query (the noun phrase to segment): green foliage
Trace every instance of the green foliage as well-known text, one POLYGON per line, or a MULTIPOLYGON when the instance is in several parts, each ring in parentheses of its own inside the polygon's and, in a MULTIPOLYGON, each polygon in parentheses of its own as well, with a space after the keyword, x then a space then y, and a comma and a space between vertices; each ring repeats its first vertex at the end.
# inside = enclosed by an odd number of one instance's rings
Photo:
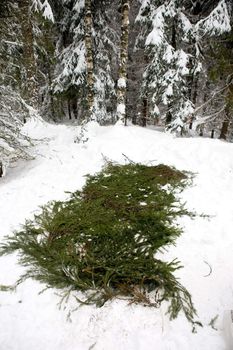
POLYGON ((225 35, 221 39, 221 41, 213 42, 211 45, 210 55, 211 63, 209 71, 209 77, 213 82, 217 83, 222 82, 222 84, 226 84, 227 88, 225 94, 226 105, 228 110, 228 113, 233 111, 233 84, 232 80, 233 68, 233 29, 231 32, 225 35))
POLYGON ((99 174, 87 177, 87 182, 81 193, 78 191, 72 194, 70 199, 64 202, 53 202, 43 207, 41 214, 36 216, 33 221, 27 221, 22 230, 7 238, 6 243, 1 245, 1 255, 18 251, 20 255, 20 263, 28 268, 26 274, 21 278, 20 282, 27 278, 33 278, 51 287, 74 290, 83 292, 86 299, 84 303, 93 303, 99 306, 103 305, 106 301, 115 297, 128 299, 129 302, 158 307, 164 299, 170 303, 168 311, 171 319, 175 318, 182 309, 188 320, 195 324, 194 320, 195 312, 189 292, 182 286, 173 274, 177 269, 181 268, 180 263, 176 260, 168 262, 158 259, 157 253, 162 251, 168 246, 175 243, 177 237, 182 233, 182 229, 175 223, 177 217, 184 215, 194 215, 186 210, 177 197, 177 192, 183 189, 189 182, 190 177, 188 173, 184 173, 164 165, 152 166, 151 167, 139 164, 130 164, 122 166, 109 163, 99 174))

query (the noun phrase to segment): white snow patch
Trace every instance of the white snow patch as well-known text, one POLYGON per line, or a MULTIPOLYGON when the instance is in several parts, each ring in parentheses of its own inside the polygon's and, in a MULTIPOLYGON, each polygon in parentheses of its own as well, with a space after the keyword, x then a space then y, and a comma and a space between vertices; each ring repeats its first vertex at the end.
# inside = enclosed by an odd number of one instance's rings
POLYGON ((118 87, 121 88, 126 88, 126 79, 125 78, 121 78, 119 79, 118 80, 118 87))
MULTIPOLYGON (((196 173, 194 184, 182 193, 182 200, 186 202, 190 210, 211 215, 209 219, 197 217, 193 220, 182 218, 178 221, 184 228, 184 233, 177 241, 176 247, 170 247, 163 257, 169 261, 177 257, 184 267, 175 273, 191 293, 203 328, 199 328, 197 334, 191 333, 191 327, 181 313, 175 321, 170 322, 166 312, 168 306, 164 304, 157 309, 133 305, 121 300, 109 302, 101 308, 84 306, 71 314, 72 324, 65 319, 69 311, 77 306, 74 298, 67 301, 64 309, 59 310, 57 304, 60 299, 52 290, 38 295, 43 286, 34 281, 28 281, 20 286, 15 293, 1 292, 0 311, 0 348, 4 350, 46 350, 87 350, 92 348, 96 350, 147 350, 156 348, 160 350, 185 350, 189 349, 208 350, 224 350, 233 348, 231 328, 231 320, 229 314, 232 308, 233 272, 233 262, 232 258, 233 242, 232 230, 233 224, 233 180, 233 145, 217 140, 199 138, 177 139, 170 135, 147 129, 133 126, 123 127, 119 125, 106 127, 89 126, 94 132, 85 146, 73 142, 80 127, 48 124, 42 121, 33 120, 24 126, 24 132, 42 141, 32 150, 36 159, 26 162, 20 161, 17 166, 9 171, 6 177, 0 179, 0 211, 1 239, 38 211, 39 206, 44 204, 49 200, 65 200, 68 195, 64 191, 74 191, 81 188, 85 182, 85 174, 98 172, 104 163, 103 155, 109 159, 125 164, 124 154, 135 162, 141 162, 147 164, 152 160, 196 173), (209 326, 210 320, 217 316, 214 330, 209 326), (208 264, 213 268, 211 274, 208 264)), ((16 264, 18 258, 14 255, 0 258, 0 284, 14 283, 24 269, 16 264)), ((142 237, 139 232, 134 239, 142 237)))
POLYGON ((126 107, 124 103, 121 103, 117 105, 117 114, 124 115, 125 113, 126 107))

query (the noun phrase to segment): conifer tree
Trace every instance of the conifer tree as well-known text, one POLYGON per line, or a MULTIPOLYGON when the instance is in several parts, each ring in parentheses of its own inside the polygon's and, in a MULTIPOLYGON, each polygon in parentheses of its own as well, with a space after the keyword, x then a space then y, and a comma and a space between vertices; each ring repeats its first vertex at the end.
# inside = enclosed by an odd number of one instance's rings
POLYGON ((114 72, 116 65, 116 57, 118 52, 116 48, 117 34, 112 24, 112 18, 110 18, 108 7, 113 3, 108 0, 100 2, 96 0, 91 2, 91 19, 85 16, 85 3, 84 2, 70 0, 63 3, 59 9, 60 13, 58 15, 61 24, 58 26, 59 38, 57 46, 57 55, 58 59, 55 72, 55 79, 53 83, 53 89, 55 96, 60 97, 63 113, 68 114, 70 119, 74 117, 80 121, 87 120, 88 108, 88 91, 91 91, 89 95, 93 110, 93 115, 99 122, 103 124, 111 121, 115 103, 114 78, 114 72), (86 29, 85 18, 88 25, 91 25, 91 32, 86 35, 86 29), (90 48, 86 52, 86 44, 90 48), (86 59, 86 53, 88 53, 88 63, 86 59), (89 90, 88 79, 91 84, 89 90), (67 108, 64 107, 67 103, 67 108))
POLYGON ((201 133, 217 136, 226 137, 228 126, 228 122, 230 118, 229 113, 230 111, 227 106, 229 106, 228 98, 231 94, 230 90, 231 62, 232 49, 231 48, 231 34, 226 34, 231 31, 232 25, 233 4, 225 0, 213 3, 203 4, 198 8, 203 17, 195 24, 196 32, 196 37, 199 44, 201 56, 202 72, 199 79, 199 94, 197 94, 197 102, 194 114, 194 123, 201 133))
POLYGON ((20 131, 29 114, 30 107, 38 107, 38 83, 43 84, 43 80, 41 76, 42 71, 38 71, 41 79, 37 80, 37 65, 42 63, 40 56, 40 48, 44 53, 46 49, 41 47, 41 42, 37 42, 39 29, 39 16, 35 15, 34 11, 40 11, 40 15, 45 16, 49 15, 49 3, 45 1, 42 8, 35 8, 35 1, 29 1, 20 1, 20 3, 16 3, 12 1, 7 1, 1 5, 5 5, 0 27, 0 37, 1 41, 0 52, 0 146, 0 157, 1 167, 6 169, 9 164, 20 158, 30 158, 27 148, 30 144, 30 140, 20 131), (46 10, 46 13, 42 12, 46 10))
MULTIPOLYGON (((138 39, 138 43, 143 41, 148 63, 145 67, 141 92, 142 99, 148 99, 149 109, 149 116, 152 118, 157 118, 160 122, 165 123, 172 129, 181 129, 186 119, 193 112, 193 104, 189 97, 187 85, 187 80, 191 73, 190 68, 190 61, 192 56, 186 48, 190 43, 192 39, 192 26, 186 15, 182 12, 181 1, 173 0, 162 2, 147 1, 142 3, 137 19, 141 24, 141 31, 138 39)), ((194 76, 198 71, 198 66, 196 63, 192 68, 194 76)))
POLYGON ((119 36, 113 14, 117 12, 117 10, 111 0, 105 0, 101 1, 95 0, 93 4, 93 31, 94 29, 93 41, 94 53, 93 51, 94 71, 94 111, 97 121, 101 124, 109 124, 115 120, 116 99, 115 82, 117 75, 117 58, 119 50, 119 36))
POLYGON ((141 0, 141 6, 137 20, 141 25, 141 31, 138 37, 137 43, 144 42, 148 62, 145 68, 141 93, 142 99, 147 98, 149 106, 149 116, 157 119, 162 125, 166 124, 168 129, 181 132, 185 129, 191 128, 193 121, 196 117, 195 111, 197 106, 202 103, 203 87, 206 73, 205 62, 205 47, 206 39, 215 36, 219 36, 230 29, 229 20, 230 16, 228 3, 224 0, 212 2, 193 1, 192 4, 184 0, 167 0, 162 3, 159 1, 145 1, 141 0), (214 25, 218 22, 218 26, 214 25))
POLYGON ((202 109, 203 114, 203 118, 205 121, 205 128, 214 129, 217 136, 221 139, 226 140, 230 135, 229 133, 233 131, 232 127, 233 113, 233 31, 232 33, 222 36, 220 40, 212 39, 209 44, 209 50, 207 51, 208 59, 208 64, 206 68, 207 72, 208 85, 206 89, 209 95, 215 96, 214 98, 210 98, 206 102, 205 108, 202 109))

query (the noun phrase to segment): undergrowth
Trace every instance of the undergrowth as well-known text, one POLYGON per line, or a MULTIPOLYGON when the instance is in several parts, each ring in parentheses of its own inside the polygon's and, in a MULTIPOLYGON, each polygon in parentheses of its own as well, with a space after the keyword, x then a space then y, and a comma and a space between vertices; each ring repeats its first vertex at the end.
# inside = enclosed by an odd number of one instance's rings
POLYGON ((13 236, 8 236, 0 251, 1 255, 18 251, 20 264, 27 267, 25 275, 21 276, 20 283, 27 278, 32 278, 44 283, 50 287, 83 292, 84 302, 77 298, 79 303, 95 304, 100 307, 108 300, 114 298, 123 298, 135 303, 158 307, 163 300, 169 302, 168 311, 172 320, 182 310, 189 321, 195 324, 194 319, 196 312, 192 302, 190 293, 180 283, 174 275, 175 270, 182 268, 178 260, 168 262, 158 259, 157 254, 176 241, 183 231, 176 223, 176 218, 184 215, 193 216, 185 208, 177 197, 177 191, 183 190, 190 181, 190 174, 186 173, 164 165, 152 166, 147 166, 139 164, 116 165, 109 162, 99 174, 87 177, 87 181, 83 190, 71 194, 70 199, 64 202, 54 201, 43 207, 40 215, 36 215, 32 221, 27 221, 19 232, 15 232, 13 236))

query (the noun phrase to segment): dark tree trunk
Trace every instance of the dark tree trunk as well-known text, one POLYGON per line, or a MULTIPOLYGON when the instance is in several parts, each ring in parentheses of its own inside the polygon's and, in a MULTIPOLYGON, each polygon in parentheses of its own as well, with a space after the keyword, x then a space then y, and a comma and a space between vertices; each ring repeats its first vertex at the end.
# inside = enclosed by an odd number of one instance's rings
POLYGON ((165 120, 166 125, 170 124, 172 120, 172 114, 170 110, 171 109, 171 105, 169 103, 168 108, 168 110, 166 114, 166 122, 165 120))
POLYGON ((4 176, 3 175, 3 165, 1 161, 0 162, 0 177, 4 176))
POLYGON ((71 108, 70 100, 66 101, 68 102, 68 114, 70 121, 72 119, 71 108))
POLYGON ((177 48, 177 42, 176 35, 177 23, 177 19, 178 18, 174 17, 172 25, 171 41, 171 44, 175 51, 177 48))
POLYGON ((74 98, 72 101, 72 106, 74 117, 77 121, 78 118, 78 114, 77 105, 77 100, 74 98))
POLYGON ((147 123, 148 106, 148 102, 147 98, 144 98, 143 100, 143 104, 142 119, 142 126, 145 127, 146 127, 147 123))
POLYGON ((189 125, 189 129, 192 130, 193 124, 193 119, 192 117, 189 125))
POLYGON ((229 120, 225 119, 222 124, 221 132, 220 133, 220 137, 218 138, 226 140, 229 126, 229 120))
POLYGON ((50 60, 47 60, 48 70, 48 75, 49 91, 50 103, 51 115, 53 120, 56 121, 55 110, 54 98, 51 86, 52 86, 52 82, 51 69, 51 65, 49 61, 50 60))

